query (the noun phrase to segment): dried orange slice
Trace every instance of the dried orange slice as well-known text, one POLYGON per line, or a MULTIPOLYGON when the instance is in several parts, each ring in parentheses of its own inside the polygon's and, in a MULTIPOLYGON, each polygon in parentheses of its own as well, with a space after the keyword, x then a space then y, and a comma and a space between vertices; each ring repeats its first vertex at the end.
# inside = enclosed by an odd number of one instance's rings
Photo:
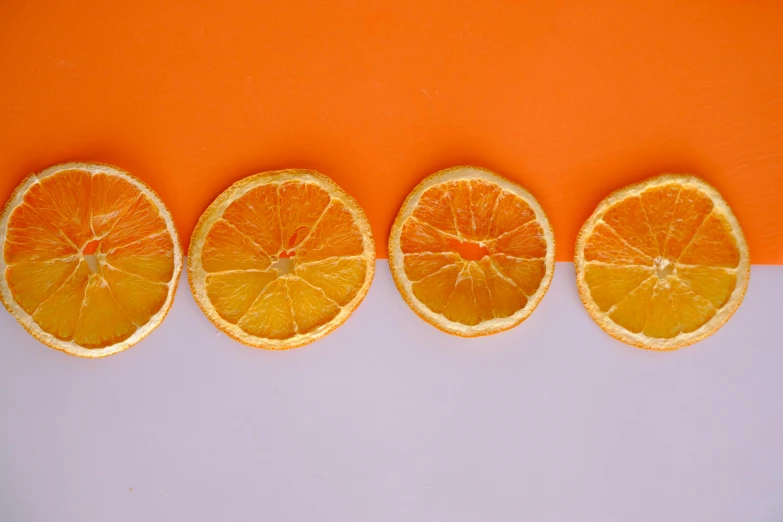
POLYGON ((441 171, 424 179, 405 200, 392 227, 389 243, 389 261, 393 279, 406 302, 421 318, 447 333, 468 337, 493 334, 516 326, 532 313, 549 287, 554 270, 554 236, 546 215, 534 197, 520 186, 488 170, 475 167, 456 167, 441 171))
POLYGON ((748 285, 750 269, 749 251, 739 224, 727 203, 714 188, 699 178, 685 175, 662 175, 614 192, 602 202, 581 229, 576 246, 575 265, 580 296, 591 317, 610 335, 626 343, 642 348, 658 350, 672 350, 692 344, 714 333, 727 321, 740 305, 748 285))
POLYGON ((189 282, 196 301, 207 316, 222 332, 247 345, 273 350, 295 348, 322 338, 345 322, 366 295, 374 275, 375 248, 368 220, 358 203, 330 179, 314 171, 294 169, 257 174, 238 181, 221 194, 202 214, 191 239, 188 264, 189 282))
POLYGON ((28 332, 48 346, 80 357, 102 357, 119 352, 138 342, 163 321, 172 303, 182 265, 182 254, 171 216, 159 197, 142 181, 116 167, 91 163, 70 163, 55 166, 26 178, 11 195, 0 218, 0 242, 3 246, 3 257, 0 261, 0 297, 7 308, 28 332))

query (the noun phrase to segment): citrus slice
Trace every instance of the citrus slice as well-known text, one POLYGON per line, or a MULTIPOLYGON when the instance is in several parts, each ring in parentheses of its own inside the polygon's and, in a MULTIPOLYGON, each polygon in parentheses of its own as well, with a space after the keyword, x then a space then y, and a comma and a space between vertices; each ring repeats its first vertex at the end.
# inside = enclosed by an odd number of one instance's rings
POLYGON ((737 219, 717 190, 699 178, 685 175, 663 175, 618 190, 601 202, 582 228, 576 244, 575 264, 579 294, 590 315, 602 329, 617 339, 637 347, 658 350, 672 350, 692 344, 714 333, 727 321, 740 305, 748 285, 750 268, 749 251, 737 219))
POLYGON ((182 255, 171 216, 159 197, 142 181, 116 167, 92 163, 69 163, 51 167, 38 174, 29 175, 15 190, 6 204, 0 219, 0 242, 3 246, 3 256, 0 262, 0 296, 4 305, 29 333, 48 346, 80 357, 103 357, 123 350, 138 342, 163 321, 172 303, 182 265, 182 255))
POLYGON ((389 263, 396 286, 412 310, 427 322, 448 333, 468 337, 493 334, 516 326, 532 313, 549 287, 554 270, 554 236, 546 215, 534 197, 523 188, 488 170, 475 167, 455 167, 438 172, 424 179, 405 200, 392 227, 389 243, 389 263))
POLYGON ((369 223, 358 203, 330 179, 314 171, 293 169, 259 174, 242 179, 223 192, 202 214, 191 239, 188 264, 189 283, 197 303, 210 320, 224 333, 247 345, 273 350, 295 348, 312 342, 326 335, 343 323, 358 306, 368 291, 374 274, 375 250, 369 223))

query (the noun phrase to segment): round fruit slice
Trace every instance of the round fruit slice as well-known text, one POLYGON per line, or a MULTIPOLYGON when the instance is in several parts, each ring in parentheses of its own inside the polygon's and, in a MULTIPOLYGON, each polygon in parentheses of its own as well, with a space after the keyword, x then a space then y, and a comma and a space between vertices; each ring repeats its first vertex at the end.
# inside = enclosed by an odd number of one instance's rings
POLYGON ((247 345, 273 350, 295 348, 314 341, 326 335, 343 323, 358 306, 368 291, 374 274, 375 250, 369 222, 357 202, 330 179, 314 171, 292 169, 258 174, 239 181, 222 193, 202 214, 191 239, 188 264, 189 282, 196 301, 207 316, 222 332, 247 345))
POLYGON ((714 333, 724 324, 740 305, 748 285, 750 268, 749 251, 741 229, 729 206, 714 188, 696 177, 684 175, 662 175, 614 192, 602 202, 581 229, 576 246, 575 262, 578 290, 586 309, 599 326, 616 339, 641 348, 659 350, 672 350, 692 344, 714 333))
POLYGON ((426 178, 407 197, 393 225, 389 242, 389 261, 393 279, 406 302, 421 318, 445 332, 466 337, 493 334, 516 326, 531 314, 549 287, 554 270, 554 237, 546 215, 533 196, 521 187, 487 170, 474 167, 457 167, 441 171, 426 178))
POLYGON ((28 332, 48 346, 80 357, 103 357, 123 350, 138 342, 163 321, 172 303, 182 265, 182 254, 171 216, 159 197, 142 181, 115 167, 91 163, 69 163, 51 167, 24 180, 11 195, 0 218, 0 242, 4 248, 0 264, 0 297, 7 308, 28 332))

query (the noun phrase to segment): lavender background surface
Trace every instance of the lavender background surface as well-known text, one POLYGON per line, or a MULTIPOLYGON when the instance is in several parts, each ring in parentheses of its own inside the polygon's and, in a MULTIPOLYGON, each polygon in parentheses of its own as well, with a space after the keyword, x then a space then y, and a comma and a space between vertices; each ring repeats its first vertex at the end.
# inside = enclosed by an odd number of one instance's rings
POLYGON ((553 285, 537 311, 520 327, 492 337, 468 340, 447 336, 418 319, 399 298, 384 261, 379 261, 376 280, 365 302, 341 329, 311 346, 280 354, 247 348, 218 333, 193 303, 184 277, 169 318, 144 341, 122 354, 95 361, 74 359, 38 344, 5 312, 0 313, 0 520, 5 522, 178 521, 472 521, 779 521, 783 516, 783 267, 754 266, 745 304, 721 331, 702 343, 673 353, 653 353, 628 347, 609 338, 586 316, 575 290, 572 264, 558 263, 553 285))

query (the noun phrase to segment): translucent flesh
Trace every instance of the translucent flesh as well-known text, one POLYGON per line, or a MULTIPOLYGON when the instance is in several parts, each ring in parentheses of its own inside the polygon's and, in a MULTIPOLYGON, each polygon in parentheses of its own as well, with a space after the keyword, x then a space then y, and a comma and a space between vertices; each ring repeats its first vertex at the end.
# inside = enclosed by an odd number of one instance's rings
POLYGON ((631 332, 655 338, 669 339, 698 329, 706 324, 729 300, 736 286, 740 254, 738 244, 728 220, 707 195, 694 188, 672 183, 643 191, 640 195, 626 198, 617 202, 606 211, 586 239, 584 250, 585 267, 584 278, 596 306, 618 325, 631 332))
POLYGON ((311 285, 322 290, 326 296, 340 306, 348 304, 363 284, 366 277, 367 268, 365 260, 361 258, 343 257, 337 257, 324 260, 300 264, 295 267, 295 275, 311 285))
POLYGON ((220 272, 207 275, 205 283, 207 294, 219 315, 229 322, 236 324, 245 314, 249 310, 256 298, 266 286, 277 278, 274 270, 260 271, 242 271, 220 272))
POLYGON ((21 203, 12 212, 8 222, 3 254, 7 266, 4 275, 14 300, 44 331, 63 341, 70 341, 86 348, 102 348, 125 340, 160 310, 166 299, 174 268, 174 246, 164 220, 154 203, 138 187, 118 176, 102 173, 93 174, 79 170, 68 170, 36 181, 26 192, 21 203), (95 244, 95 271, 90 269, 84 249, 89 244, 95 244))
POLYGON ((208 272, 217 272, 235 270, 245 270, 249 269, 266 270, 271 264, 271 259, 252 239, 224 220, 220 220, 215 223, 206 235, 202 252, 202 262, 204 269, 208 272))
POLYGON ((529 297, 538 290, 545 274, 546 245, 542 229, 531 206, 523 199, 493 183, 482 180, 453 180, 436 185, 423 192, 409 218, 403 223, 400 238, 404 270, 415 298, 432 311, 454 322, 474 326, 488 320, 509 317, 525 307, 529 297), (486 254, 478 259, 463 258, 455 245, 465 242, 478 244, 486 254))
POLYGON ((368 268, 364 253, 364 240, 350 210, 317 184, 299 181, 265 184, 252 189, 229 205, 223 215, 207 233, 201 255, 202 265, 207 274, 205 283, 208 297, 215 310, 224 320, 236 325, 249 335, 278 341, 310 332, 330 322, 356 297, 366 280, 368 268), (282 257, 290 258, 291 268, 285 274, 272 264, 282 257))

